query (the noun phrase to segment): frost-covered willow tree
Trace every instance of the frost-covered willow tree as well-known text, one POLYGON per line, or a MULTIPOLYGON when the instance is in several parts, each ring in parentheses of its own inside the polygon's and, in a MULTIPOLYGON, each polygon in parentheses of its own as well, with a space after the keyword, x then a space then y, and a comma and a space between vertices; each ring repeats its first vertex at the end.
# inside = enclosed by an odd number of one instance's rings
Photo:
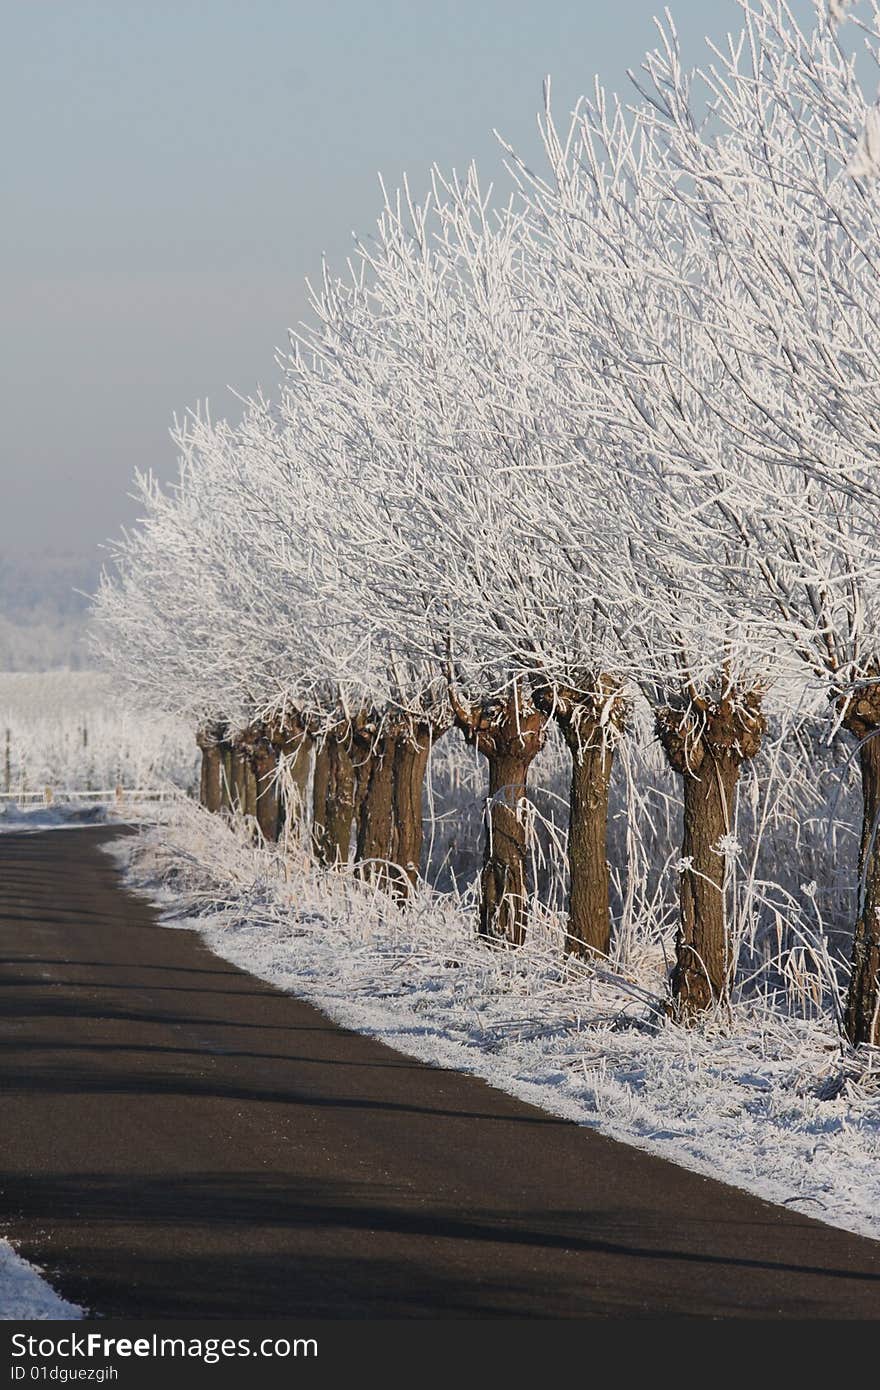
MULTIPOLYGON (((277 411, 253 401, 234 433, 235 446, 224 470, 227 497, 216 502, 233 515, 232 528, 242 536, 254 580, 238 602, 257 641, 247 654, 259 671, 250 699, 254 714, 248 734, 288 754, 298 768, 304 747, 314 743, 312 839, 319 861, 329 866, 349 861, 353 849, 360 873, 406 896, 419 874, 422 844, 422 786, 432 739, 443 724, 444 708, 437 698, 438 672, 403 660, 400 650, 390 647, 372 617, 369 566, 351 564, 341 543, 345 530, 340 471, 353 456, 342 448, 338 399, 331 371, 317 359, 293 353, 277 411)), ((215 448, 213 436, 203 430, 197 445, 206 456, 215 448)), ((195 427, 191 425, 187 442, 193 447, 195 427)))
MULTIPOLYGON (((238 425, 215 425, 196 414, 175 432, 186 468, 211 482, 210 504, 217 518, 217 530, 202 537, 214 547, 203 552, 203 564, 221 584, 226 624, 218 636, 247 674, 238 703, 219 730, 222 757, 247 778, 247 795, 238 797, 247 813, 255 815, 267 839, 276 838, 281 805, 279 788, 286 787, 287 812, 302 817, 306 799, 312 736, 333 718, 348 651, 345 635, 316 579, 321 567, 313 546, 299 543, 293 552, 283 546, 291 527, 300 524, 307 504, 317 505, 321 479, 309 475, 302 460, 292 460, 280 413, 261 397, 248 402, 238 425), (299 468, 296 513, 286 515, 288 530, 280 541, 267 522, 276 517, 266 484, 279 457, 299 468)), ((319 845, 328 851, 326 817, 322 806, 317 832, 319 845)))
MULTIPOLYGON (((472 170, 463 182, 434 174, 431 197, 418 206, 405 194, 387 200, 375 237, 361 245, 351 284, 324 287, 320 312, 322 339, 309 345, 335 364, 344 419, 333 427, 343 441, 342 495, 337 512, 348 529, 344 544, 355 565, 370 576, 369 609, 390 647, 445 673, 449 703, 463 735, 486 759, 489 783, 480 916, 482 934, 516 943, 523 939, 527 914, 528 772, 543 743, 548 717, 557 716, 572 750, 570 949, 607 954, 610 930, 605 839, 610 770, 624 711, 619 650, 595 591, 606 582, 601 557, 582 548, 575 566, 561 566, 546 528, 548 450, 560 431, 549 424, 558 411, 543 318, 522 288, 531 255, 520 221, 507 208, 494 213, 472 170)), ((597 527, 601 522, 601 479, 591 491, 597 527)))
POLYGON ((267 840, 277 836, 279 811, 277 765, 281 751, 294 759, 290 725, 271 722, 295 678, 301 680, 306 653, 315 667, 315 644, 308 620, 315 606, 305 573, 298 588, 289 583, 281 595, 266 568, 259 529, 253 526, 247 482, 259 470, 277 432, 266 402, 254 402, 238 427, 195 415, 174 428, 181 454, 177 484, 164 491, 148 478, 140 482, 144 517, 115 547, 115 575, 105 575, 94 607, 99 646, 121 680, 150 705, 176 710, 192 720, 203 755, 202 800, 210 810, 233 804, 256 820, 267 840))
MULTIPOLYGON (((418 872, 422 831, 422 789, 430 747, 451 723, 451 707, 443 667, 450 631, 434 622, 445 601, 418 539, 417 478, 435 473, 438 489, 445 487, 445 459, 425 427, 426 413, 401 323, 384 319, 361 263, 344 282, 326 273, 311 297, 312 318, 287 364, 283 410, 302 419, 297 441, 313 455, 331 499, 324 516, 311 516, 310 528, 321 528, 336 569, 338 591, 361 659, 369 659, 373 675, 361 707, 352 711, 346 728, 357 776, 358 855, 384 877, 383 863, 412 881, 418 872)), ((461 369, 450 358, 448 371, 461 369)))
POLYGON ((289 688, 269 709, 269 717, 308 729, 315 740, 314 817, 318 855, 325 862, 348 861, 352 836, 360 872, 405 896, 418 878, 422 853, 424 780, 431 744, 449 723, 436 663, 430 668, 415 647, 393 642, 377 615, 373 567, 349 512, 351 499, 371 483, 356 423, 373 409, 369 381, 338 370, 343 344, 359 342, 359 300, 356 292, 345 299, 328 278, 313 298, 316 322, 309 334, 314 350, 296 346, 287 361, 276 428, 254 474, 242 483, 259 536, 266 582, 283 592, 291 586, 301 592, 308 612, 308 649, 302 652, 289 688))
POLYGON ((206 476, 182 457, 178 485, 164 492, 150 476, 135 479, 143 514, 138 525, 113 546, 113 570, 104 572, 94 607, 96 647, 119 680, 143 705, 180 714, 192 721, 203 756, 201 793, 204 802, 216 809, 220 806, 219 729, 224 728, 237 698, 238 676, 227 664, 228 648, 222 636, 228 612, 218 572, 205 575, 206 559, 219 534, 215 492, 206 476))
POLYGON ((472 365, 464 383, 466 410, 456 447, 464 450, 470 478, 479 478, 488 501, 480 505, 493 524, 480 528, 480 511, 472 519, 480 535, 483 592, 491 593, 491 603, 474 612, 481 629, 489 629, 495 666, 525 680, 537 712, 555 718, 571 756, 568 839, 569 903, 566 943, 572 954, 607 956, 611 942, 607 832, 610 782, 615 752, 627 716, 625 651, 609 618, 608 592, 614 585, 621 538, 605 506, 604 481, 598 459, 580 475, 579 544, 573 547, 568 508, 559 505, 558 482, 566 476, 573 443, 558 384, 553 345, 557 327, 534 288, 536 255, 525 220, 508 209, 491 215, 473 172, 464 184, 434 177, 439 240, 463 308, 458 324, 461 355, 472 365))
MULTIPOLYGON (((880 267, 880 218, 871 132, 877 116, 860 91, 855 65, 820 6, 814 29, 802 31, 786 6, 761 1, 745 5, 743 34, 715 54, 700 83, 712 93, 712 125, 701 129, 694 115, 698 98, 680 63, 672 32, 646 65, 654 138, 664 146, 664 168, 655 185, 686 211, 686 246, 699 267, 701 293, 697 325, 706 411, 736 451, 735 483, 727 479, 731 531, 742 539, 743 601, 759 596, 761 610, 809 679, 820 681, 828 694, 832 726, 843 725, 856 740, 862 779, 863 815, 851 979, 845 1017, 846 1033, 854 1043, 880 1041, 880 859, 877 838, 880 795, 880 550, 877 546, 880 322, 876 289, 880 267)), ((702 486, 717 496, 723 490, 712 459, 697 459, 702 486)), ((877 5, 872 6, 873 21, 862 25, 875 67, 880 56, 877 5)), ((681 389, 682 373, 666 355, 671 395, 681 389)))
MULTIPOLYGON (((449 334, 450 300, 439 293, 428 314, 390 308, 377 288, 381 275, 377 256, 369 267, 362 258, 345 283, 326 277, 313 302, 315 325, 306 335, 307 348, 321 363, 327 388, 321 456, 337 491, 333 515, 338 557, 365 634, 386 653, 390 676, 387 707, 379 710, 379 728, 367 728, 375 773, 390 764, 390 742, 409 739, 413 715, 440 730, 448 724, 451 703, 460 718, 464 707, 459 677, 466 668, 469 682, 483 677, 490 659, 469 619, 468 594, 475 582, 463 562, 468 581, 462 585, 460 536, 467 531, 467 557, 478 553, 473 504, 463 514, 456 476, 462 469, 448 446, 454 418, 444 410, 460 411, 461 391, 468 366, 449 334), (452 687, 436 679, 453 662, 458 678, 452 687)), ((525 828, 519 803, 520 773, 541 746, 545 719, 531 706, 526 687, 511 690, 509 681, 499 698, 491 731, 488 712, 482 728, 469 729, 493 765, 500 769, 504 741, 520 755, 515 780, 506 766, 491 807, 480 921, 486 934, 521 940, 525 916, 525 828), (504 698, 513 723, 504 726, 501 716, 504 698), (488 747, 491 737, 498 746, 497 757, 488 747)))
POLYGON ((687 1019, 727 996, 734 964, 729 923, 730 858, 735 852, 736 799, 742 769, 759 751, 765 727, 764 699, 778 664, 778 647, 756 609, 743 601, 742 539, 729 519, 735 506, 725 480, 737 477, 736 441, 727 438, 701 397, 708 387, 699 332, 699 265, 687 247, 684 209, 671 197, 658 197, 654 188, 662 159, 645 118, 627 113, 597 90, 594 100, 583 104, 563 142, 548 115, 543 130, 552 173, 544 179, 518 165, 538 248, 537 284, 544 311, 551 319, 554 369, 571 443, 562 486, 556 487, 560 556, 594 545, 594 509, 583 510, 580 480, 601 473, 604 521, 619 547, 602 600, 630 669, 653 710, 656 731, 670 767, 679 776, 684 807, 680 881, 680 919, 672 984, 676 1013, 687 1019), (721 493, 716 498, 697 465, 709 460, 721 493))

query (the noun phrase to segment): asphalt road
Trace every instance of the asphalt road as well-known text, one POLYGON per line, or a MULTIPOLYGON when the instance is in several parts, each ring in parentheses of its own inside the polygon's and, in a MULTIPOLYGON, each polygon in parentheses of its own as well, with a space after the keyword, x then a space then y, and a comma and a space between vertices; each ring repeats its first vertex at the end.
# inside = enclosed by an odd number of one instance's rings
POLYGON ((214 957, 193 933, 159 927, 153 910, 123 889, 111 860, 98 847, 116 832, 93 828, 0 837, 0 1227, 24 1256, 44 1267, 60 1293, 100 1315, 145 1317, 563 1317, 688 1315, 808 1318, 880 1316, 880 1244, 836 1230, 568 1124, 466 1076, 432 1069, 329 1022, 315 1010, 214 957))

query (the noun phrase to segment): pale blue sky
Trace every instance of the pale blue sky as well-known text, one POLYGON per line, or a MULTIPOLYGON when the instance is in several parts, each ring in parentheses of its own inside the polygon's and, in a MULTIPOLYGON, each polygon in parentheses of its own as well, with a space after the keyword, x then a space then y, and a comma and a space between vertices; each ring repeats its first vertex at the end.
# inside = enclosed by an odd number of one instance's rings
MULTIPOLYGON (((275 383, 274 349, 303 313, 302 281, 319 267, 322 250, 341 260, 353 229, 369 230, 378 208, 377 170, 393 185, 407 171, 418 188, 431 162, 463 168, 472 157, 486 170, 500 167, 493 125, 526 153, 537 151, 534 129, 544 73, 553 75, 554 106, 562 114, 598 73, 610 88, 627 90, 625 73, 652 43, 658 0, 386 0, 303 3, 293 0, 8 0, 3 7, 0 82, 4 144, 0 271, 3 301, 0 543, 4 548, 91 547, 135 515, 126 493, 135 466, 169 475, 176 461, 167 433, 171 415, 208 396, 216 415, 235 408, 226 384, 245 392, 275 383)), ((674 0, 672 7, 689 58, 697 58, 705 32, 720 38, 736 21, 736 0, 674 0)))

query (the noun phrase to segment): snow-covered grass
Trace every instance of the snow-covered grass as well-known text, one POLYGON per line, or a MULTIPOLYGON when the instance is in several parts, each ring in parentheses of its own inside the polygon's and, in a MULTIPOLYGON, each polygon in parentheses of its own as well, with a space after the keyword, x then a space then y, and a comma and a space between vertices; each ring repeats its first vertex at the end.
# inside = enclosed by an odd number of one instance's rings
POLYGON ((197 784, 197 752, 191 727, 168 716, 135 712, 115 696, 108 676, 93 672, 0 673, 0 791, 19 795, 23 792, 40 792, 47 786, 57 790, 113 789, 118 783, 126 787, 153 788, 169 782, 188 790, 197 784))
POLYGON ((517 951, 490 949, 475 938, 468 897, 422 889, 407 910, 347 872, 318 871, 297 845, 257 850, 237 828, 190 805, 180 805, 165 824, 115 846, 130 883, 162 906, 170 923, 197 928, 217 955, 321 1007, 330 1017, 430 1063, 472 1073, 554 1113, 835 1225, 880 1239, 880 1073, 867 1054, 853 1059, 842 1050, 830 1005, 812 1001, 802 1014, 772 1006, 767 993, 740 994, 728 1016, 715 1015, 698 1028, 683 1030, 665 1019, 665 956, 653 933, 632 935, 626 964, 597 970, 562 960, 560 917, 536 911, 527 946, 517 951))
POLYGON ((40 1271, 19 1256, 5 1240, 0 1239, 0 1320, 29 1320, 34 1319, 75 1320, 84 1317, 84 1310, 60 1298, 41 1276, 40 1271))

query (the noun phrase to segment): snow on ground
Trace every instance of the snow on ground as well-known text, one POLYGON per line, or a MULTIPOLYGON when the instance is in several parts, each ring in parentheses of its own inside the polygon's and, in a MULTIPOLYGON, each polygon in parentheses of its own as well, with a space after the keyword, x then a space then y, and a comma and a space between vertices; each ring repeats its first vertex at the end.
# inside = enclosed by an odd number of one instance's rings
POLYGON ((519 951, 491 950, 474 938, 471 913, 462 902, 424 889, 406 912, 347 872, 329 873, 313 868, 304 853, 257 851, 221 819, 182 805, 167 824, 113 846, 131 884, 163 908, 167 924, 196 928, 216 954, 276 986, 311 1001, 333 1019, 428 1063, 469 1073, 563 1117, 775 1202, 860 1234, 880 1239, 880 1071, 844 1056, 830 1014, 813 1020, 775 1013, 761 1000, 735 1006, 732 1017, 689 1031, 674 1026, 662 1014, 663 962, 646 949, 624 974, 562 963, 557 923, 533 926, 529 943, 519 951))
POLYGON ((19 1256, 6 1241, 0 1239, 0 1320, 21 1320, 40 1319, 73 1320, 84 1317, 84 1310, 62 1299, 45 1281, 38 1270, 19 1256))

